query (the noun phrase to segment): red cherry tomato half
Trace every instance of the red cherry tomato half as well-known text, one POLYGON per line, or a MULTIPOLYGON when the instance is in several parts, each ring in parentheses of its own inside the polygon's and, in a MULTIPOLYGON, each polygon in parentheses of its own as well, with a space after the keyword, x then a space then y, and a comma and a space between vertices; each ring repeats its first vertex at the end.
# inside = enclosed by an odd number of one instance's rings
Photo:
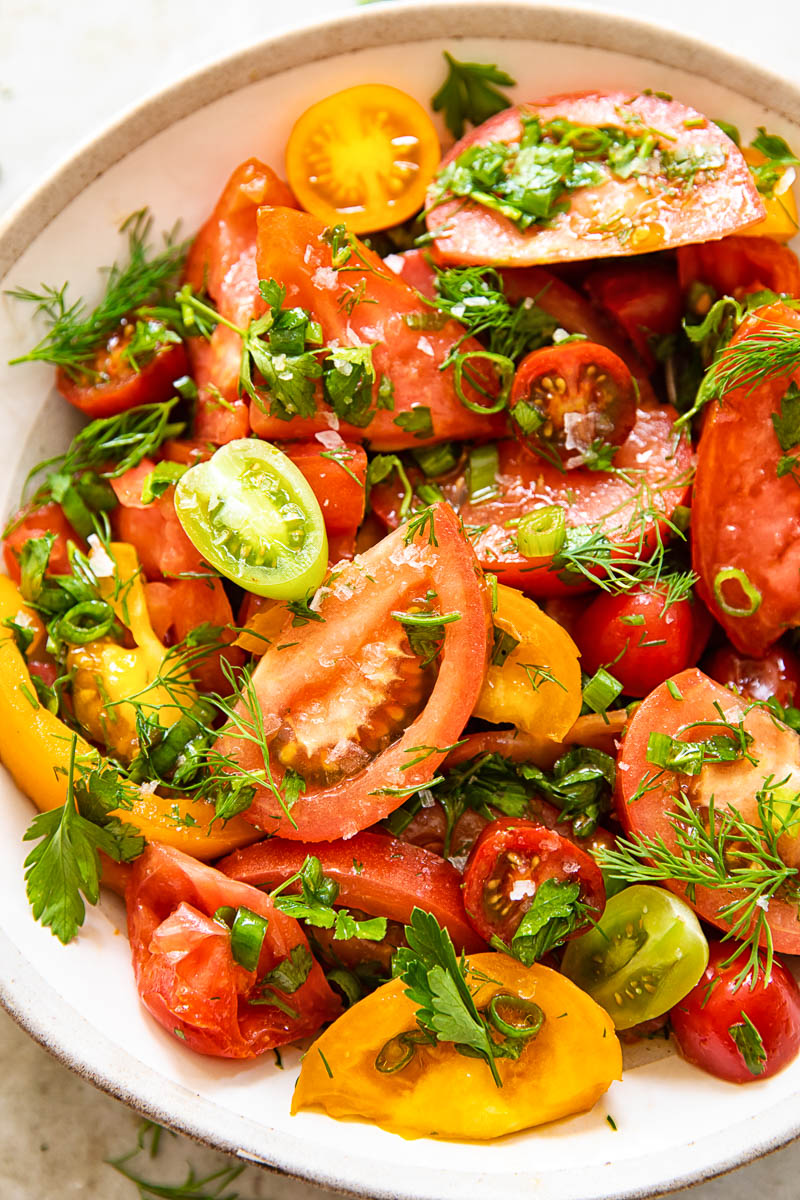
POLYGON ((674 270, 648 262, 646 266, 630 263, 609 265, 591 272, 584 281, 583 286, 590 299, 615 320, 633 344, 644 362, 652 368, 655 364, 652 345, 653 338, 678 332, 683 311, 681 290, 674 270))
POLYGON ((464 879, 464 902, 467 915, 477 932, 488 941, 495 935, 508 944, 533 901, 537 888, 547 880, 580 883, 580 900, 594 910, 593 918, 599 917, 605 905, 605 891, 600 869, 588 854, 553 831, 531 821, 516 819, 504 819, 489 823, 476 841, 466 867, 464 879))
POLYGON ((188 373, 188 360, 183 344, 166 341, 157 344, 152 356, 138 363, 138 370, 125 356, 125 350, 134 332, 136 322, 126 322, 108 339, 91 364, 91 373, 73 380, 62 367, 57 370, 56 387, 67 401, 91 419, 111 417, 143 404, 160 403, 174 394, 173 383, 188 373))
POLYGON ((742 953, 725 965, 735 952, 735 943, 713 942, 709 944, 709 962, 702 978, 692 991, 670 1011, 671 1026, 682 1054, 690 1062, 718 1078, 742 1084, 774 1075, 795 1058, 800 1050, 800 991, 792 975, 778 960, 773 961, 770 981, 766 983, 763 968, 754 988, 749 977, 737 988, 734 983, 746 965, 746 955, 742 953))
POLYGON ((743 655, 728 644, 717 649, 705 660, 704 669, 714 680, 725 685, 732 685, 744 695, 764 702, 774 695, 781 706, 793 706, 800 697, 800 658, 788 648, 777 645, 762 657, 756 658, 743 655))
POLYGON ((144 1006, 168 1031, 198 1053, 243 1060, 315 1032, 321 1024, 336 1017, 341 1006, 311 954, 300 923, 276 909, 265 893, 236 881, 170 847, 152 842, 135 864, 127 891, 128 929, 137 986, 144 1006), (266 930, 255 970, 249 970, 234 961, 230 930, 213 915, 222 907, 245 908, 266 920, 266 930), (261 980, 292 955, 308 969, 304 980, 292 993, 265 987, 261 980), (269 1004, 272 995, 279 1004, 269 1004))
POLYGON ((795 254, 787 247, 768 237, 734 237, 683 247, 678 250, 678 264, 680 284, 686 290, 693 283, 698 282, 711 286, 720 295, 740 296, 765 290, 796 296, 800 296, 800 264, 795 254))
POLYGON ((639 589, 620 595, 602 594, 592 601, 576 624, 574 636, 581 652, 581 668, 591 676, 603 665, 622 683, 625 695, 643 697, 667 678, 694 664, 697 644, 696 625, 701 622, 707 631, 710 621, 702 606, 685 597, 665 607, 666 600, 664 590, 639 589))
POLYGON ((636 390, 631 372, 622 360, 603 346, 583 341, 535 350, 524 358, 517 369, 511 394, 510 411, 513 430, 530 449, 551 461, 555 458, 568 467, 581 466, 591 455, 607 446, 619 447, 628 437, 636 420, 636 390))

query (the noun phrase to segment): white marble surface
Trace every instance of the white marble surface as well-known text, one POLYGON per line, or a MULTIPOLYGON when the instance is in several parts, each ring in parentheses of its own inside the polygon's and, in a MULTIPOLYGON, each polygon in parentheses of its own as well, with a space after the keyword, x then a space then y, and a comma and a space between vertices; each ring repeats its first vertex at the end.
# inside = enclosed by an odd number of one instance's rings
MULTIPOLYGON (((224 0, 139 0, 129 7, 89 0, 0 0, 0 216, 79 144, 135 102, 192 69, 283 29, 351 8, 355 0, 224 0)), ((64 1200, 87 1195, 99 1200, 136 1200, 137 1189, 103 1162, 126 1152, 135 1142, 139 1118, 56 1063, 0 1012, 0 1061, 4 1066, 0 1091, 0 1197, 4 1200, 64 1200)), ((617 0, 612 6, 590 0, 581 7, 625 13, 672 27, 723 47, 800 82, 795 32, 796 8, 787 0, 761 0, 757 10, 739 0, 673 0, 667 8, 658 0, 617 0)), ((744 1200, 754 1194, 769 1194, 773 1200, 797 1200, 800 1169, 800 1142, 730 1175, 689 1190, 690 1200, 744 1200)), ((143 1175, 161 1182, 182 1180, 188 1160, 200 1177, 226 1163, 183 1140, 164 1137, 158 1158, 137 1160, 143 1175)), ((238 1191, 243 1200, 311 1200, 324 1194, 313 1187, 275 1178, 250 1167, 227 1191, 238 1191)))

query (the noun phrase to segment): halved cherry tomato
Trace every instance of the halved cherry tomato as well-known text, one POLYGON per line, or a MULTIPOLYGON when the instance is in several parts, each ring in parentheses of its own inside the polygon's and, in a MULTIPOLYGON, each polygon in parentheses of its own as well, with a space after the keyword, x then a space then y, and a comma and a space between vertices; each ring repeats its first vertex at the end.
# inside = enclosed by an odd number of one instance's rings
POLYGON ((186 535, 175 512, 174 497, 175 489, 172 485, 160 496, 148 505, 142 501, 142 489, 146 476, 154 470, 155 462, 144 458, 138 465, 110 482, 120 504, 112 513, 112 527, 118 540, 132 544, 136 549, 142 569, 149 580, 174 577, 187 573, 209 573, 202 557, 186 535))
POLYGON ((211 649, 204 655, 200 647, 191 652, 191 678, 203 691, 215 691, 225 695, 231 688, 221 665, 222 657, 232 666, 242 666, 246 658, 243 651, 231 645, 237 634, 232 630, 233 614, 221 580, 210 577, 206 579, 192 579, 146 583, 145 590, 147 607, 156 636, 168 647, 184 640, 192 631, 205 623, 219 628, 218 641, 228 643, 224 649, 211 649))
MULTIPOLYGON (((472 539, 481 566, 507 584, 535 596, 573 595, 592 586, 590 582, 580 575, 570 575, 568 583, 552 565, 552 557, 527 558, 517 550, 513 531, 515 522, 544 505, 564 507, 566 527, 585 526, 601 531, 623 554, 626 547, 646 556, 656 545, 654 510, 660 510, 668 520, 677 506, 686 502, 693 456, 687 438, 678 438, 672 426, 677 414, 668 405, 654 408, 641 408, 630 436, 614 457, 615 473, 576 469, 567 474, 530 452, 514 439, 498 442, 497 497, 470 503, 465 468, 438 483, 446 500, 457 510, 465 525, 475 530, 472 539)), ((397 525, 403 492, 394 478, 371 489, 370 502, 375 513, 389 528, 397 525)), ((662 539, 670 536, 667 527, 661 526, 662 539)))
POLYGON ((497 1089, 487 1064, 461 1055, 453 1043, 414 1044, 405 1067, 389 1075, 375 1065, 385 1047, 417 1029, 415 1015, 419 1003, 408 997, 403 980, 394 979, 351 1008, 316 1041, 304 1058, 291 1110, 315 1108, 335 1118, 359 1117, 400 1135, 487 1140, 591 1108, 613 1080, 621 1077, 621 1050, 608 1015, 564 976, 538 964, 529 968, 503 954, 476 954, 468 961, 475 975, 469 982, 479 1011, 484 1011, 498 992, 538 1005, 545 1018, 536 1036, 525 1038, 520 1057, 495 1060, 503 1086, 497 1089))
MULTIPOLYGON (((710 403, 699 445, 692 513, 692 557, 700 595, 737 649, 748 656, 761 656, 788 628, 800 622, 800 592, 796 586, 800 567, 800 542, 794 534, 800 523, 800 488, 791 473, 778 477, 778 464, 784 454, 772 422, 781 412, 783 398, 792 383, 800 383, 800 369, 789 373, 768 374, 752 385, 746 383, 720 396, 721 404, 710 403)), ((800 314, 781 304, 757 310, 742 323, 721 359, 724 368, 728 355, 755 349, 756 357, 765 354, 762 339, 782 335, 800 338, 800 314)))
POLYGON ((594 928, 568 945, 562 965, 565 975, 585 991, 610 1014, 617 1029, 627 1029, 664 1014, 698 983, 708 960, 708 947, 698 920, 686 902, 659 888, 637 884, 611 897, 601 918, 594 928))
POLYGON ((346 88, 310 106, 295 123, 286 145, 286 169, 290 185, 303 207, 332 226, 344 221, 354 233, 376 231, 405 221, 424 205, 425 194, 440 160, 439 138, 429 116, 414 98, 394 87, 375 83, 346 88))
POLYGON ((276 909, 265 893, 236 881, 166 845, 150 844, 135 864, 126 897, 134 972, 141 1000, 153 1017, 171 1034, 199 1053, 229 1058, 249 1058, 315 1032, 321 1024, 337 1016, 340 1004, 313 958, 299 923, 276 909), (265 920, 266 930, 255 969, 247 969, 233 959, 230 929, 214 915, 222 907, 245 908, 265 920), (307 972, 304 981, 292 992, 269 982, 269 972, 288 959, 307 972))
POLYGON ((510 412, 514 431, 529 449, 550 461, 558 460, 566 467, 579 467, 600 447, 622 445, 631 433, 636 419, 636 394, 633 378, 625 363, 605 347, 584 341, 534 350, 519 364, 512 389, 510 412))
MULTIPOLYGON (((440 369, 456 345, 464 353, 483 351, 477 340, 460 341, 464 329, 453 319, 440 328, 430 328, 431 311, 410 287, 384 266, 381 259, 357 240, 340 248, 334 266, 333 251, 324 223, 310 215, 283 208, 261 208, 259 216, 258 270, 260 278, 273 278, 287 289, 287 302, 307 309, 321 326, 324 344, 345 347, 372 346, 374 415, 363 425, 355 425, 337 417, 319 398, 317 415, 286 420, 270 415, 268 395, 262 405, 251 404, 252 429, 265 439, 305 438, 334 427, 347 441, 367 441, 376 449, 399 449, 452 439, 497 437, 506 428, 502 413, 491 416, 466 408, 456 393, 453 367, 440 369)), ((464 379, 463 392, 469 403, 483 408, 491 403, 464 379)), ((487 378, 487 391, 498 390, 487 378)))
POLYGON ((327 843, 301 843, 272 838, 255 845, 245 852, 235 852, 217 864, 219 871, 254 887, 277 886, 299 871, 307 855, 319 858, 324 874, 334 879, 339 886, 338 903, 378 916, 408 924, 415 906, 433 914, 440 925, 448 930, 457 951, 471 953, 484 947, 467 921, 461 894, 461 877, 453 866, 437 855, 385 834, 362 832, 347 840, 327 843))
POLYGON ((717 127, 692 108, 653 96, 613 92, 566 96, 505 110, 465 136, 444 158, 443 168, 460 160, 472 147, 519 144, 523 129, 522 118, 537 118, 543 124, 564 119, 592 132, 612 128, 643 139, 649 135, 658 149, 645 173, 627 172, 625 179, 601 166, 603 182, 568 193, 566 211, 556 211, 545 224, 523 230, 501 212, 502 197, 498 197, 497 212, 460 195, 440 203, 435 184, 428 196, 428 229, 438 236, 434 246, 444 262, 487 263, 515 266, 642 253, 732 233, 762 218, 765 210, 741 153, 717 127), (714 163, 710 170, 693 168, 691 160, 714 163))
POLYGON ((8 574, 16 583, 20 581, 19 555, 26 541, 38 539, 47 533, 55 534, 47 569, 48 574, 68 574, 71 570, 68 554, 67 543, 71 541, 82 550, 86 550, 84 544, 66 518, 59 504, 52 502, 34 510, 22 509, 10 522, 11 529, 3 544, 3 557, 8 574))
POLYGON ((506 818, 489 823, 481 833, 473 848, 465 870, 464 885, 464 905, 469 919, 480 935, 488 942, 494 935, 509 943, 542 884, 549 879, 559 883, 580 883, 579 900, 592 910, 592 919, 598 919, 605 905, 605 891, 600 869, 588 854, 552 830, 528 820, 506 818))
MULTIPOLYGON (((260 205, 296 206, 290 190, 269 167, 253 157, 237 167, 226 184, 210 218, 201 229, 189 252, 184 277, 197 293, 206 292, 222 316, 242 327, 264 312, 265 304, 259 292, 255 259, 256 243, 256 215, 260 205)), ((242 346, 240 336, 220 323, 214 330, 209 341, 199 336, 189 339, 189 353, 193 375, 199 390, 193 436, 219 444, 246 436, 250 431, 248 407, 238 394, 242 346)))
POLYGON ((664 588, 640 588, 618 595, 604 593, 592 601, 576 624, 575 635, 581 653, 583 670, 591 676, 602 666, 607 667, 622 684, 625 695, 643 697, 667 678, 695 664, 710 630, 711 621, 704 607, 686 597, 668 605, 664 588))
POLYGON ((279 599, 303 599, 321 583, 327 564, 327 542, 321 509, 311 488, 297 466, 275 446, 248 437, 220 446, 211 459, 191 467, 177 483, 174 496, 175 511, 182 527, 203 558, 227 578, 251 592, 279 599))
POLYGON ((96 354, 91 366, 91 372, 73 379, 62 367, 56 373, 56 387, 67 401, 91 419, 111 417, 140 405, 165 401, 174 394, 173 382, 188 373, 188 359, 183 343, 166 340, 157 343, 152 355, 140 361, 135 368, 124 355, 134 333, 136 322, 125 320, 96 354))
MULTIPOLYGON (((284 641, 267 649, 251 678, 263 738, 238 737, 232 728, 215 743, 218 752, 233 759, 238 768, 257 773, 267 768, 273 785, 260 788, 246 817, 267 831, 294 840, 327 841, 349 836, 387 816, 411 793, 427 783, 462 731, 480 691, 488 657, 489 601, 471 548, 452 509, 439 503, 413 526, 396 531, 351 564, 338 568, 316 596, 314 606, 320 619, 284 630, 284 641), (442 616, 441 653, 429 646, 415 653, 401 619, 418 614, 429 623, 442 616), (289 809, 282 795, 287 770, 299 774, 304 788, 289 809)), ((238 705, 239 720, 248 721, 247 705, 238 705)))
MULTIPOLYGON (((655 689, 633 713, 623 740, 618 763, 617 815, 626 831, 645 837, 662 838, 669 851, 676 850, 676 830, 668 815, 675 812, 675 795, 686 793, 696 811, 707 811, 711 795, 718 813, 724 813, 729 805, 757 829, 761 828, 757 796, 767 780, 790 781, 800 777, 800 739, 765 710, 715 683, 696 669, 688 669, 655 689), (648 760, 648 741, 654 730, 684 741, 698 742, 729 731, 720 714, 734 726, 742 720, 744 730, 754 739, 748 748, 757 765, 745 758, 704 765, 699 775, 691 776, 660 768, 648 760)), ((697 887, 693 895, 687 895, 684 883, 666 879, 665 887, 686 899, 703 919, 727 930, 732 922, 721 914, 726 905, 742 898, 742 890, 697 887)), ((797 903, 778 894, 770 898, 766 914, 777 951, 800 954, 800 927, 797 903)), ((800 839, 786 831, 778 838, 778 853, 789 866, 800 866, 800 839)))
POLYGON ((653 338, 675 333, 679 330, 683 311, 681 291, 674 269, 652 262, 640 266, 636 263, 614 264, 592 271, 583 282, 583 287, 593 302, 615 319, 635 347, 642 360, 652 368, 655 364, 652 346, 653 338))
POLYGON ((729 645, 719 647, 704 662, 704 670, 711 678, 724 685, 732 685, 744 695, 764 702, 774 696, 781 706, 793 706, 800 698, 800 658, 791 650, 779 644, 774 646, 764 655, 758 658, 745 656, 729 645))
POLYGON ((688 1061, 715 1076, 732 1082, 745 1083, 767 1078, 777 1073, 796 1057, 800 1048, 800 991, 792 975, 779 960, 773 961, 770 981, 765 983, 764 964, 754 985, 751 977, 737 987, 736 979, 746 967, 746 954, 735 955, 735 943, 711 942, 707 968, 697 984, 670 1012, 670 1022, 681 1052, 688 1061))
POLYGON ((713 287, 718 294, 740 298, 746 294, 766 290, 800 297, 800 264, 795 254, 788 248, 767 237, 741 237, 737 236, 680 248, 678 252, 678 267, 681 286, 686 290, 695 281, 713 287))

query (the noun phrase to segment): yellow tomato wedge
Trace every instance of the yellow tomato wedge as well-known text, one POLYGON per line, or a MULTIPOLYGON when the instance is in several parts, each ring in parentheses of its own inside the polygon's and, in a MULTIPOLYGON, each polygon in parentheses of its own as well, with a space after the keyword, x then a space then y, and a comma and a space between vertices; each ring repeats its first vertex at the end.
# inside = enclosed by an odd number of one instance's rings
POLYGON ((511 723, 524 732, 551 739, 563 739, 579 716, 581 705, 581 678, 578 649, 566 630, 517 589, 498 584, 497 593, 497 609, 493 616, 494 624, 518 643, 500 665, 490 665, 474 716, 495 723, 511 723))
POLYGON ((488 1140, 590 1109, 615 1079, 621 1078, 621 1051, 610 1017, 587 995, 559 973, 538 964, 529 968, 504 954, 474 954, 469 961, 476 974, 471 980, 478 1009, 483 1010, 499 991, 536 1003, 545 1015, 537 1036, 527 1039, 518 1061, 502 1058, 495 1060, 503 1087, 497 1088, 485 1061, 461 1056, 451 1043, 419 1045, 404 1068, 386 1074, 376 1069, 376 1058, 391 1040, 416 1028, 416 1004, 407 997, 402 979, 391 981, 352 1007, 320 1036, 305 1055, 291 1110, 320 1109, 335 1118, 360 1117, 407 1138, 430 1137, 488 1140))
POLYGON ((441 153, 437 133, 427 113, 416 100, 391 85, 369 84, 344 89, 314 104, 296 122, 286 147, 286 171, 290 187, 303 208, 332 225, 343 222, 355 234, 384 229, 405 220, 423 207, 425 193, 439 165, 441 153))
MULTIPOLYGON (((768 236, 780 242, 787 242, 800 230, 797 207, 792 187, 796 177, 795 168, 791 166, 786 168, 777 183, 771 197, 761 196, 766 209, 766 216, 755 224, 737 231, 743 236, 768 236)), ((766 162, 765 155, 752 147, 742 148, 742 155, 750 166, 758 166, 766 162)))

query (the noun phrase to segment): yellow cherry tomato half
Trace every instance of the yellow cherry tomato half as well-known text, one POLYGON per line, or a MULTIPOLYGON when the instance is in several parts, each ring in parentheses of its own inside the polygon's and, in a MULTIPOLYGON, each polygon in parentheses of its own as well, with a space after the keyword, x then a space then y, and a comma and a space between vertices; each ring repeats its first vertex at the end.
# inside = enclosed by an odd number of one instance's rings
MULTIPOLYGON (((796 169, 790 166, 786 168, 776 184, 771 197, 762 196, 767 215, 760 221, 739 231, 742 236, 768 236, 780 242, 788 242, 800 230, 797 207, 792 187, 796 177, 796 169)), ((766 161, 763 154, 752 147, 742 148, 742 153, 749 166, 759 166, 766 161)))
POLYGON ((518 590, 504 585, 497 585, 497 608, 492 618, 497 631, 494 653, 473 716, 495 723, 511 723, 524 732, 546 738, 563 739, 577 719, 581 708, 581 678, 578 649, 566 630, 518 590))
POLYGON ((433 1137, 487 1140, 590 1109, 615 1079, 621 1078, 621 1051, 610 1017, 593 1000, 558 972, 537 964, 529 968, 503 954, 487 953, 470 956, 469 964, 475 973, 470 980, 478 1009, 484 1011, 499 992, 511 998, 511 1005, 538 1007, 544 1018, 534 1036, 525 1037, 519 1059, 499 1058, 495 1060, 503 1087, 497 1088, 486 1062, 460 1054, 451 1043, 428 1044, 415 1038, 417 1005, 405 993, 406 986, 400 978, 382 986, 345 1012, 305 1053, 291 1111, 320 1108, 334 1118, 361 1117, 403 1137, 433 1137))
POLYGON ((351 232, 358 234, 383 229, 404 221, 423 206, 426 191, 439 165, 441 154, 437 133, 429 116, 416 100, 393 86, 370 84, 347 88, 314 104, 297 121, 288 140, 286 151, 286 171, 290 187, 304 209, 331 224, 345 223, 351 232))

